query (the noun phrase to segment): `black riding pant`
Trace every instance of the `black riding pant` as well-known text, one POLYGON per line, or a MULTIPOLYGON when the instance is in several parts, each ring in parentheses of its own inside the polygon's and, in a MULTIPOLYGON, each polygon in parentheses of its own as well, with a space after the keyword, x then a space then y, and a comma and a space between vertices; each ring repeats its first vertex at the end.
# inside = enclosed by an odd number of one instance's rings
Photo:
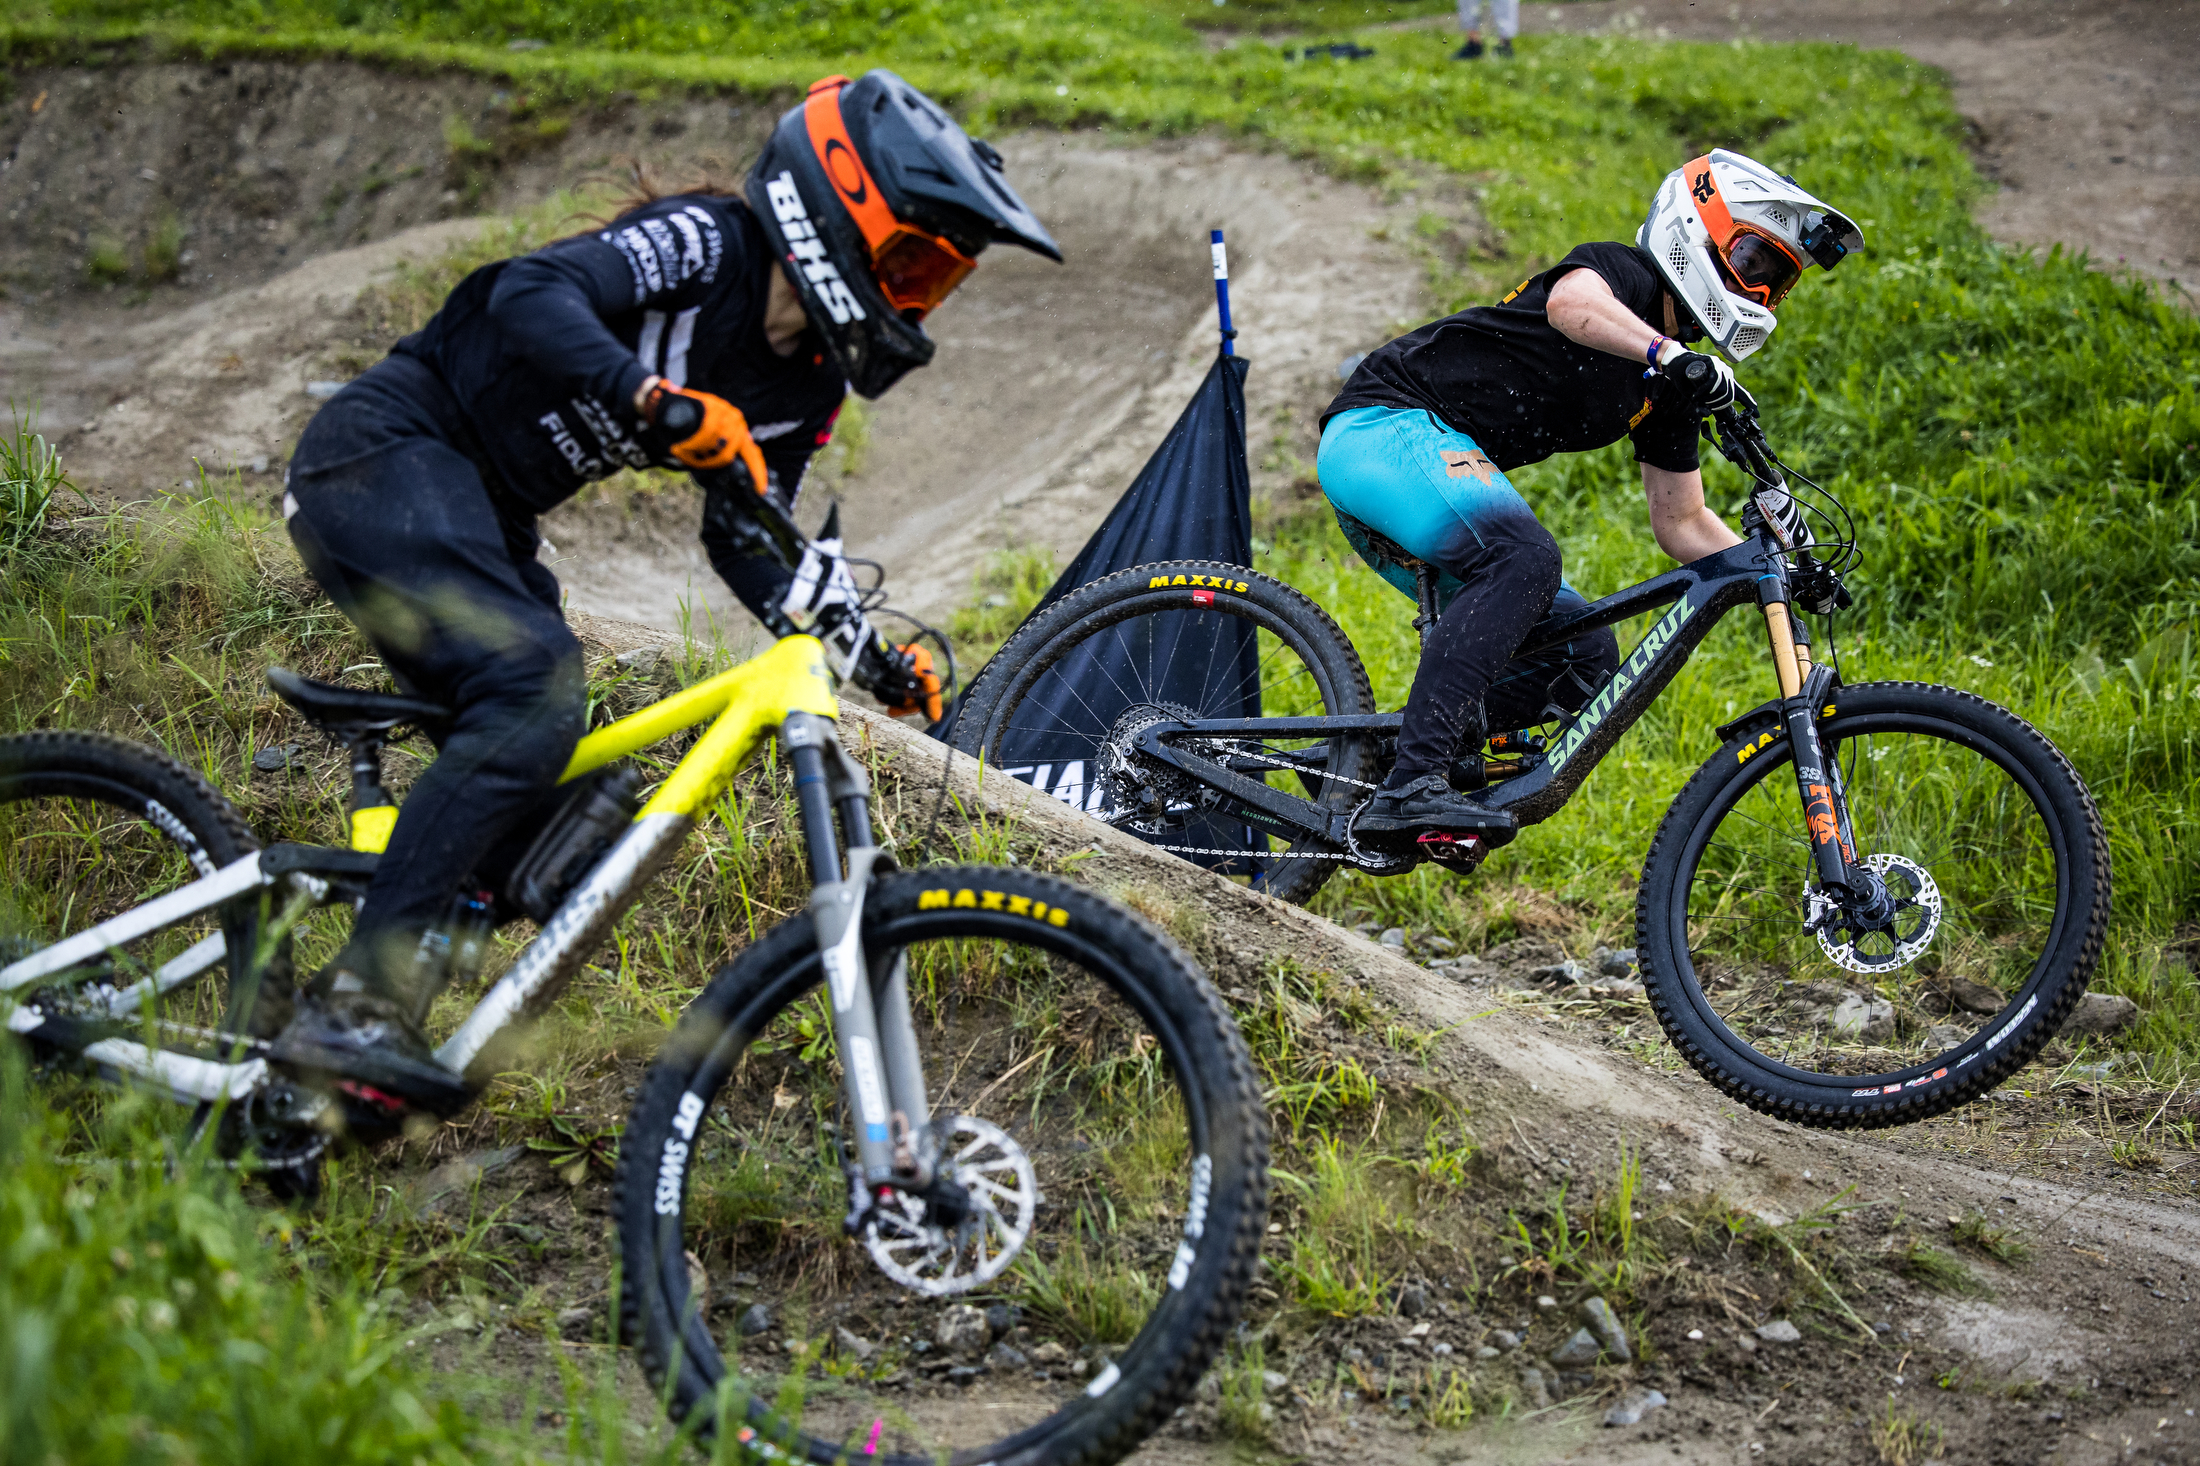
POLYGON ((454 723, 438 732, 438 756, 408 792, 341 964, 360 974, 371 990, 422 1006, 433 993, 412 990, 413 954, 424 930, 442 920, 467 877, 555 783, 585 727, 585 682, 581 646, 561 615, 556 577, 534 557, 540 541, 533 515, 497 487, 449 390, 430 367, 398 355, 379 363, 332 398, 309 424, 291 465, 284 511, 293 541, 313 578, 371 641, 402 690, 453 708, 454 723))

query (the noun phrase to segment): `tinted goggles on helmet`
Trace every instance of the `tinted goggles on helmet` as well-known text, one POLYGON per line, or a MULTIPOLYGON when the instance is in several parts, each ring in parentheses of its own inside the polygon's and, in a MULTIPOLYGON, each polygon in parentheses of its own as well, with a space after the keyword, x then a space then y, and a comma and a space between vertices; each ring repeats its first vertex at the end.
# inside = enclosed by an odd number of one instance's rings
POLYGON ((1804 265, 1786 246, 1743 225, 1739 228, 1722 254, 1724 264, 1742 293, 1755 299, 1768 310, 1775 310, 1799 278, 1804 265))
POLYGON ((902 225, 895 228, 873 251, 871 267, 883 293, 896 310, 920 318, 938 306, 977 265, 947 240, 902 225))

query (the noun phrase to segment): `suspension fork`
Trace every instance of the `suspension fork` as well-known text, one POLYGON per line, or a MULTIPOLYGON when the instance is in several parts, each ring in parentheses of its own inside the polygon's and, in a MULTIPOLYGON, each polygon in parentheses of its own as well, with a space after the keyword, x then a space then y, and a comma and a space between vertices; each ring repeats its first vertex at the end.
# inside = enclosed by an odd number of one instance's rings
POLYGON ((1775 556, 1767 556, 1768 570, 1757 584, 1780 693, 1780 701, 1806 832, 1821 887, 1861 889, 1844 782, 1818 735, 1818 716, 1832 689, 1832 671, 1809 660, 1809 641, 1791 615, 1785 565, 1775 556))
POLYGON ((906 953, 894 952, 882 978, 872 979, 862 941, 863 907, 878 866, 892 867, 890 855, 875 843, 869 820, 869 782, 862 768, 842 747, 833 721, 812 714, 789 713, 780 731, 792 768, 814 888, 808 905, 824 967, 836 1047, 842 1065, 846 1106, 853 1120, 849 1160, 865 1188, 890 1183, 921 1190, 930 1180, 930 1112, 908 991, 906 953), (834 827, 836 813, 846 841, 846 876, 834 827))

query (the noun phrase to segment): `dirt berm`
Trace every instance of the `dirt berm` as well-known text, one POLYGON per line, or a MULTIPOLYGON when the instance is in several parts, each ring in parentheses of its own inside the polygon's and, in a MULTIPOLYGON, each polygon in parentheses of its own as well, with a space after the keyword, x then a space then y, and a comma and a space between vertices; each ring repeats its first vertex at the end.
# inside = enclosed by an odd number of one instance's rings
MULTIPOLYGON (((1740 1109, 1687 1071, 1665 1072, 1605 1047, 1581 1029, 1410 962, 1393 950, 1163 854, 893 720, 848 708, 843 721, 893 769, 905 796, 931 803, 942 783, 966 811, 1008 823, 1050 863, 1076 855, 1077 878, 1118 896, 1173 931, 1237 1002, 1280 963, 1326 970, 1416 1027, 1442 1031, 1426 1057, 1427 1081, 1469 1096, 1491 1183, 1528 1204, 1564 1183, 1582 1198, 1607 1186, 1624 1142, 1641 1154, 1654 1200, 1716 1197, 1739 1215, 1777 1226, 1836 1202, 1875 1232, 1906 1216, 1942 1230, 1967 1213, 1994 1218, 2036 1250, 2031 1266, 1995 1270, 1992 1297, 1953 1298, 1902 1286, 1860 1307, 1885 1334, 1787 1345, 1755 1343, 1753 1307, 1656 1310, 1643 1324, 1673 1403, 1638 1427, 1601 1429, 1594 1414, 1557 1413, 1502 1449, 1505 1459, 1634 1461, 1871 1461, 1867 1422, 1898 1408, 1940 1425, 1950 1461, 2126 1461, 2126 1443, 2151 1442, 2149 1460, 2200 1460, 2199 1386, 2188 1357, 2200 1271, 2200 1211, 1903 1153, 1897 1132, 1851 1134, 1811 1131, 1740 1109)), ((1373 1449, 1381 1459, 1456 1458, 1441 1436, 1329 1437, 1317 1428, 1302 1447, 1373 1449)), ((589 618, 583 632, 602 647, 668 644, 649 628, 589 618)), ((1521 1316, 1536 1316, 1535 1287, 1522 1280, 1521 1316)), ((1189 1442, 1156 1446, 1170 1460, 1189 1442)))

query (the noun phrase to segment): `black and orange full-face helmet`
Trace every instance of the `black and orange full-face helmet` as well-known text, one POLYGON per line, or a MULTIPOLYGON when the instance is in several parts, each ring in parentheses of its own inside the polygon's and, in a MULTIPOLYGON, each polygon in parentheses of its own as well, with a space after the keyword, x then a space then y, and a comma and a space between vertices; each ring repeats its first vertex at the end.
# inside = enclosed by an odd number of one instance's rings
POLYGON ((890 71, 874 70, 858 81, 831 75, 814 84, 803 104, 784 114, 746 183, 746 195, 817 330, 823 335, 854 391, 874 399, 910 370, 929 362, 936 348, 920 323, 976 266, 977 256, 992 242, 1015 244, 1060 262, 1060 247, 1006 181, 1000 156, 989 144, 970 138, 946 112, 890 71))

